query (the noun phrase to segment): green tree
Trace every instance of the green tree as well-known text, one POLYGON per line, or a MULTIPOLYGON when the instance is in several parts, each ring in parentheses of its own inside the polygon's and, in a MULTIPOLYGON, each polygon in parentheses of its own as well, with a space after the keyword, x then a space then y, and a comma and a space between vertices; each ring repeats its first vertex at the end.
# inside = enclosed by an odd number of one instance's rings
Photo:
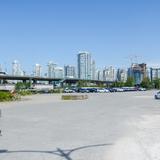
POLYGON ((27 82, 25 83, 26 89, 27 89, 31 88, 31 84, 32 86, 31 82, 27 82))
POLYGON ((29 82, 24 83, 22 82, 17 82, 15 88, 16 90, 20 90, 27 89, 31 87, 31 83, 29 82))
POLYGON ((119 82, 117 81, 113 83, 112 87, 123 87, 125 85, 124 82, 119 82))
POLYGON ((102 88, 107 87, 103 84, 105 83, 100 82, 96 85, 100 88, 102 88))
POLYGON ((87 82, 83 80, 79 80, 77 86, 80 87, 86 87, 87 86, 87 82))
POLYGON ((142 80, 141 85, 142 87, 147 88, 151 88, 152 86, 150 79, 147 77, 146 77, 142 80))
POLYGON ((135 85, 134 78, 132 77, 128 77, 126 82, 125 85, 125 86, 132 87, 135 85))
POLYGON ((160 79, 155 79, 153 82, 153 84, 156 89, 160 89, 160 79))

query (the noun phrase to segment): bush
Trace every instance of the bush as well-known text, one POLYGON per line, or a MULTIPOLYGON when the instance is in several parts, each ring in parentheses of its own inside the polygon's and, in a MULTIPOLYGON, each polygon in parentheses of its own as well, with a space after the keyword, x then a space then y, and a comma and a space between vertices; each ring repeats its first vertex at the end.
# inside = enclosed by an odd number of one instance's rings
POLYGON ((15 96, 9 92, 0 91, 0 102, 6 101, 10 101, 15 99, 15 96))
POLYGON ((32 92, 27 90, 20 90, 22 91, 18 91, 17 93, 22 96, 31 95, 32 95, 32 92))
POLYGON ((63 93, 63 89, 55 89, 50 92, 52 93, 63 93))
POLYGON ((24 83, 22 82, 17 82, 17 84, 15 86, 16 90, 18 90, 29 89, 31 87, 31 83, 29 82, 24 83))

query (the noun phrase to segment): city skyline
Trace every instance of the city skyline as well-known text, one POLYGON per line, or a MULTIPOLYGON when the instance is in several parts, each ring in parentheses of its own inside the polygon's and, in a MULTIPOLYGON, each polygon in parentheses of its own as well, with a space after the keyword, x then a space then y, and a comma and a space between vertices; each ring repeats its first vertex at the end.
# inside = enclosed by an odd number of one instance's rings
POLYGON ((57 64, 59 63, 54 62, 51 60, 50 60, 47 62, 45 62, 45 65, 39 64, 41 63, 36 63, 32 64, 32 68, 30 72, 27 72, 27 68, 24 68, 23 64, 18 60, 16 60, 12 61, 9 65, 6 66, 2 64, 4 63, 0 63, 0 71, 7 72, 5 73, 12 75, 10 74, 15 75, 14 72, 15 68, 18 68, 19 72, 18 70, 19 75, 24 75, 22 74, 31 75, 37 75, 37 71, 36 72, 37 68, 39 70, 38 72, 42 72, 40 73, 38 73, 38 76, 46 76, 47 73, 47 76, 51 77, 53 77, 48 75, 52 74, 52 73, 55 68, 59 69, 63 68, 63 70, 66 66, 70 66, 75 68, 75 72, 77 75, 75 76, 78 76, 78 69, 79 71, 77 64, 78 66, 78 60, 77 62, 78 55, 83 54, 89 54, 90 56, 90 66, 91 64, 90 73, 91 71, 90 76, 92 76, 92 66, 94 63, 94 72, 99 71, 104 69, 105 70, 108 66, 108 68, 112 67, 117 70, 120 69, 124 70, 123 69, 127 70, 129 68, 134 64, 139 64, 141 63, 146 64, 148 69, 151 68, 160 68, 159 64, 150 66, 148 63, 140 62, 138 62, 136 57, 131 58, 130 61, 131 62, 128 66, 122 67, 124 66, 114 67, 117 66, 113 64, 111 65, 98 66, 96 65, 96 61, 94 60, 94 56, 92 56, 92 54, 86 51, 81 51, 77 54, 76 55, 77 57, 75 61, 71 64, 64 64, 61 66, 57 64), (16 66, 14 67, 14 63, 16 66), (48 71, 51 70, 53 70, 52 71, 48 71), (73 65, 74 64, 76 65, 73 65), (52 67, 49 67, 50 66, 52 67))
POLYGON ((104 68, 100 69, 96 68, 96 63, 91 54, 91 53, 84 51, 82 51, 77 54, 77 74, 76 71, 76 67, 71 65, 64 65, 64 67, 61 67, 51 61, 48 62, 47 68, 47 72, 42 72, 43 65, 42 67, 41 64, 35 64, 33 71, 33 73, 25 73, 27 72, 22 69, 20 62, 16 60, 12 62, 12 73, 8 73, 3 71, 1 64, 0 65, 0 69, 1 75, 8 75, 13 77, 18 76, 23 77, 21 76, 26 76, 50 78, 70 79, 89 80, 109 81, 112 82, 120 82, 124 83, 126 82, 128 78, 133 78, 134 80, 135 85, 140 85, 142 81, 146 78, 147 78, 152 81, 156 79, 160 78, 160 68, 153 68, 147 67, 147 63, 134 63, 132 62, 130 67, 126 68, 115 68, 112 66, 105 66, 104 68))
MULTIPOLYGON (((35 72, 35 66, 37 65, 41 65, 41 69, 42 67, 43 69, 44 74, 47 73, 49 63, 54 63, 55 66, 63 67, 67 65, 75 66, 77 71, 78 67, 77 69, 77 55, 80 53, 85 53, 85 52, 90 54, 94 57, 94 55, 91 53, 87 51, 83 51, 81 50, 72 57, 74 60, 69 64, 65 63, 61 65, 59 65, 59 63, 55 61, 53 61, 54 58, 48 60, 47 62, 43 61, 42 63, 38 63, 36 62, 32 64, 28 67, 27 66, 25 67, 23 62, 19 61, 19 59, 13 59, 13 61, 7 62, 7 60, 3 61, 5 62, 0 61, 0 69, 6 72, 7 73, 12 73, 13 71, 12 67, 14 62, 16 61, 21 64, 19 64, 22 71, 28 74, 34 74, 35 72)), ((121 66, 118 64, 108 64, 110 65, 105 64, 103 65, 97 66, 97 62, 96 65, 96 69, 102 69, 106 67, 106 66, 110 67, 111 66, 117 69, 121 68, 122 69, 126 69, 132 65, 132 63, 145 63, 147 62, 139 61, 138 58, 140 58, 136 55, 130 55, 128 58, 128 64, 122 65, 121 66)), ((160 63, 156 64, 147 63, 147 65, 149 68, 153 67, 160 68, 160 63)), ((95 63, 95 58, 94 58, 92 59, 93 62, 91 63, 95 63)))

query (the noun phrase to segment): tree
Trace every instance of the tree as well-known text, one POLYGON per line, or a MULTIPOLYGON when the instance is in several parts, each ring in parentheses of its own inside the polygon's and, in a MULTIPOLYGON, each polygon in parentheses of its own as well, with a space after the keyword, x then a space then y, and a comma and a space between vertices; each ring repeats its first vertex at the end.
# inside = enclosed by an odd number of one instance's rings
POLYGON ((97 86, 100 88, 104 88, 105 87, 104 83, 100 82, 99 82, 97 86))
POLYGON ((151 88, 152 86, 150 79, 147 77, 146 77, 142 80, 141 85, 142 87, 147 88, 151 88))
POLYGON ((15 88, 16 90, 20 90, 27 89, 31 87, 31 83, 29 82, 24 83, 22 82, 17 82, 15 88))
POLYGON ((112 87, 124 87, 125 83, 124 85, 124 82, 119 82, 118 81, 114 82, 111 86, 112 87))
POLYGON ((158 78, 153 81, 154 86, 156 89, 160 89, 160 78, 159 80, 158 78))
POLYGON ((128 77, 126 82, 125 85, 125 86, 132 87, 135 85, 134 80, 134 78, 132 77, 128 77))
POLYGON ((87 82, 83 80, 79 80, 77 86, 79 87, 83 87, 87 86, 87 82))

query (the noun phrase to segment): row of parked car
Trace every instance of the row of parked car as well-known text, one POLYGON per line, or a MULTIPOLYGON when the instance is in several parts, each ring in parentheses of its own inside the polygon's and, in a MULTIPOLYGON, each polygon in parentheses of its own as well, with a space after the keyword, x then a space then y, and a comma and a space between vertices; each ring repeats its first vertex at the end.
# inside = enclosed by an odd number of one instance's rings
POLYGON ((73 88, 69 89, 69 88, 64 89, 64 93, 77 93, 75 92, 80 93, 103 93, 116 92, 120 92, 135 91, 146 91, 146 90, 145 88, 137 87, 139 88, 135 87, 124 87, 108 88, 95 88, 84 87, 80 88, 73 88))

